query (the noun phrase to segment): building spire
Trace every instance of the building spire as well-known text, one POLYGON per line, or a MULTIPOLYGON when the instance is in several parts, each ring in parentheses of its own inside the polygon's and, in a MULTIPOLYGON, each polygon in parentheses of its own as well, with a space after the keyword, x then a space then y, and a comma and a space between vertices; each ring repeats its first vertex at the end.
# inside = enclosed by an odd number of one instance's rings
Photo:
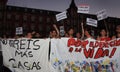
POLYGON ((76 7, 75 2, 76 1, 72 0, 70 5, 70 9, 72 7, 76 7))

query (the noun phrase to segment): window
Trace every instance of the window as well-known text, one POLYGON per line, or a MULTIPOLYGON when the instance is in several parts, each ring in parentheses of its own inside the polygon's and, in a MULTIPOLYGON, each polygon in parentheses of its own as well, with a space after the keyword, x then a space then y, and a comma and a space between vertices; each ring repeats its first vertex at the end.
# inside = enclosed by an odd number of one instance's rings
POLYGON ((48 24, 46 27, 47 32, 51 31, 50 30, 50 26, 48 24))
POLYGON ((0 10, 4 9, 3 8, 3 5, 0 4, 0 10))
POLYGON ((15 27, 19 27, 19 23, 15 23, 15 27))
POLYGON ((42 31, 43 29, 44 28, 40 25, 42 24, 39 24, 39 31, 42 31))
POLYGON ((23 23, 23 30, 28 30, 27 24, 25 23, 23 23))
POLYGON ((35 24, 33 22, 31 25, 31 30, 35 30, 35 24))
POLYGON ((34 11, 36 10, 32 9, 32 13, 36 12, 34 11))
POLYGON ((25 8, 24 11, 27 12, 27 8, 25 8))
POLYGON ((31 16, 31 21, 35 21, 35 16, 31 16))
POLYGON ((43 13, 42 9, 40 12, 41 13, 43 13))
POLYGON ((0 19, 2 19, 2 12, 0 12, 0 19))
POLYGON ((47 21, 48 24, 50 22, 50 18, 48 16, 47 21))
POLYGON ((19 20, 19 15, 15 15, 15 19, 18 20, 19 20))
POLYGON ((24 22, 25 21, 27 20, 27 16, 25 14, 23 17, 24 22))
POLYGON ((8 6, 8 10, 11 10, 13 8, 9 7, 8 6))
POLYGON ((11 14, 8 13, 7 15, 7 19, 11 19, 11 14))
POLYGON ((42 22, 42 17, 39 17, 39 21, 42 22))

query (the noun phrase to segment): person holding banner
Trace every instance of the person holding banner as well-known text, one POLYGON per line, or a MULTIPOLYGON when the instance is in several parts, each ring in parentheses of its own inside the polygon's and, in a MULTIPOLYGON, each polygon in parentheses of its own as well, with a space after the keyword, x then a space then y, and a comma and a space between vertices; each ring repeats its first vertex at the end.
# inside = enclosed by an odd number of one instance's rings
POLYGON ((50 38, 59 38, 60 37, 59 33, 60 34, 58 29, 56 25, 54 23, 53 25, 54 29, 51 31, 50 32, 50 38))
POLYGON ((92 33, 91 30, 90 30, 86 28, 85 30, 85 34, 83 35, 85 35, 84 40, 89 39, 87 38, 92 38, 93 39, 92 33))
POLYGON ((71 26, 68 30, 69 39, 70 38, 74 38, 74 30, 71 26))
POLYGON ((110 37, 107 36, 107 31, 105 29, 101 29, 100 34, 97 38, 97 40, 104 41, 110 41, 111 40, 110 37))
POLYGON ((26 36, 26 38, 32 38, 33 37, 31 32, 28 32, 26 36))
POLYGON ((81 23, 82 31, 82 36, 79 31, 78 33, 77 31, 76 36, 78 40, 83 40, 84 36, 84 30, 83 23, 81 23))
POLYGON ((120 25, 116 26, 116 35, 112 37, 112 39, 119 38, 120 38, 120 25))

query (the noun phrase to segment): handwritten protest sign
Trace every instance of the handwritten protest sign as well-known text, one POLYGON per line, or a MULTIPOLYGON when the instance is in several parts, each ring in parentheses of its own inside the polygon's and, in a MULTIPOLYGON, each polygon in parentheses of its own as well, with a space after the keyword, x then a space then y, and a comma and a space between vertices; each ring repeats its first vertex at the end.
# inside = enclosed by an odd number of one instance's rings
POLYGON ((4 65, 10 69, 14 72, 49 72, 48 61, 48 57, 49 43, 49 39, 28 39, 24 38, 22 39, 11 39, 1 40, 1 42, 3 53, 3 57, 4 65))
POLYGON ((97 16, 98 20, 102 20, 106 18, 107 18, 107 13, 105 9, 102 10, 98 12, 97 11, 97 16))
POLYGON ((92 26, 97 27, 97 20, 91 18, 87 18, 87 25, 88 25, 92 26))
POLYGON ((78 7, 78 13, 89 13, 90 6, 88 5, 83 4, 79 6, 78 7))
POLYGON ((63 19, 66 19, 67 18, 66 11, 63 12, 56 15, 57 22, 58 21, 59 21, 63 19))
POLYGON ((21 27, 17 27, 16 30, 16 35, 18 35, 23 34, 23 28, 21 27))
POLYGON ((52 65, 56 72, 119 72, 120 70, 120 59, 119 61, 120 57, 120 39, 110 40, 112 41, 104 42, 98 41, 90 38, 85 40, 86 41, 81 41, 73 38, 69 39, 65 38, 60 38, 62 39, 53 40, 55 39, 51 40, 51 60, 50 60, 52 65))

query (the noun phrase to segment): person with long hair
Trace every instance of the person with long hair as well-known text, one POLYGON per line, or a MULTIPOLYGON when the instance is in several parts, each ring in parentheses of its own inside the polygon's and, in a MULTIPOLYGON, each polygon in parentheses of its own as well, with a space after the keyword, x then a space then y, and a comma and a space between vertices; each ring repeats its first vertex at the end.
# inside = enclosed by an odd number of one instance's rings
POLYGON ((120 38, 120 25, 116 26, 116 33, 112 38, 112 39, 119 38, 120 38))
POLYGON ((100 32, 100 34, 97 38, 97 40, 102 41, 110 41, 111 40, 107 33, 108 32, 104 29, 101 29, 100 32))
POLYGON ((56 25, 54 24, 53 23, 54 30, 53 28, 50 32, 50 36, 49 34, 50 38, 59 38, 60 36, 59 30, 58 29, 56 25))

